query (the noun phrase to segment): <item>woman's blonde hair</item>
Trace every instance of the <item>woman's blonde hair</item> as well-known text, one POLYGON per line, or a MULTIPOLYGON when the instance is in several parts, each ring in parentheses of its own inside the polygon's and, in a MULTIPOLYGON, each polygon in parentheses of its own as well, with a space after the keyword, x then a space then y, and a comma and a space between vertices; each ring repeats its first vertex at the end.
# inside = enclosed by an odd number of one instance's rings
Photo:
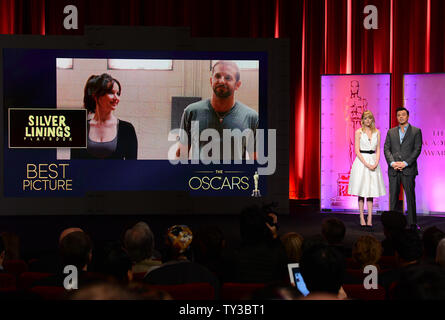
POLYGON ((282 235, 280 239, 284 247, 289 261, 293 263, 299 263, 300 259, 302 255, 302 251, 303 237, 297 233, 293 232, 290 232, 283 235, 282 235))
POLYGON ((361 236, 354 244, 352 250, 352 257, 354 261, 358 263, 363 267, 367 265, 376 265, 380 259, 383 252, 383 249, 381 244, 375 237, 367 235, 368 236, 361 236))
POLYGON ((375 119, 371 111, 370 110, 366 110, 368 111, 363 112, 361 119, 362 130, 364 126, 364 119, 368 117, 369 117, 373 120, 372 121, 370 128, 371 126, 371 131, 373 132, 377 131, 376 127, 375 126, 375 119))

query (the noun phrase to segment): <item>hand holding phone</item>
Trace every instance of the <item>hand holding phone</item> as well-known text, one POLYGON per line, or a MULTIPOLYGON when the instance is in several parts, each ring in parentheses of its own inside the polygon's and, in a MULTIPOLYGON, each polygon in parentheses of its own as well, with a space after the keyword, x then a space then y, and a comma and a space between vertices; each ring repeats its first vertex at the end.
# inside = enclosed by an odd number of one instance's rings
POLYGON ((291 263, 293 264, 288 264, 288 266, 290 281, 292 285, 297 287, 297 288, 303 296, 307 296, 310 292, 307 288, 303 278, 300 272, 299 264, 297 263, 291 263))

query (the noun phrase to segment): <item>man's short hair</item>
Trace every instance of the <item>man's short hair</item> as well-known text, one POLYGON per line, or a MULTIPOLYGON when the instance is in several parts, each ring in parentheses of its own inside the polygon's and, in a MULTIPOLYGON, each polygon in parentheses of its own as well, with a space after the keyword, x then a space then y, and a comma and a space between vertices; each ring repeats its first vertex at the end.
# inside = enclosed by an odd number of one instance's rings
POLYGON ((339 290, 343 283, 345 268, 345 260, 343 255, 336 249, 325 244, 319 243, 308 247, 304 250, 300 262, 300 268, 302 276, 310 293, 323 292, 338 294, 339 290))
POLYGON ((124 246, 132 260, 137 263, 152 256, 154 248, 154 235, 148 225, 144 222, 139 222, 134 226, 130 229, 126 231, 124 239, 124 246))
POLYGON ((398 112, 401 111, 406 111, 408 116, 409 116, 409 111, 404 107, 398 107, 396 110, 396 116, 398 112))
POLYGON ((240 79, 240 71, 238 66, 235 62, 222 60, 219 60, 213 65, 212 70, 212 75, 214 74, 214 70, 217 65, 220 64, 221 64, 235 68, 236 72, 235 75, 236 81, 239 81, 240 79))
POLYGON ((346 230, 344 223, 340 220, 336 218, 329 218, 322 221, 322 234, 325 238, 328 243, 331 244, 337 244, 342 242, 345 236, 346 230))
POLYGON ((398 232, 394 232, 392 236, 394 247, 399 256, 406 262, 412 262, 418 260, 422 257, 423 251, 423 245, 421 239, 416 231, 405 229, 407 230, 402 230, 398 232))
POLYGON ((77 231, 68 234, 64 237, 60 243, 59 248, 59 252, 61 256, 62 261, 64 265, 75 265, 79 270, 89 263, 90 255, 92 248, 90 237, 84 232, 77 231))

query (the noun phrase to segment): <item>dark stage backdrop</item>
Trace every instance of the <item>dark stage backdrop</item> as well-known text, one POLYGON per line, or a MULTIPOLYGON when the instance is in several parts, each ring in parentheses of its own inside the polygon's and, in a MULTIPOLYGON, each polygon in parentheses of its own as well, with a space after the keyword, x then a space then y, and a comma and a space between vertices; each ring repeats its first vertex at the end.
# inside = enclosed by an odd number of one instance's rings
MULTIPOLYGON (((291 45, 291 63, 290 164, 289 195, 290 199, 320 199, 320 74, 372 73, 392 73, 391 110, 403 104, 403 73, 445 72, 445 1, 441 0, 230 0, 220 1, 198 0, 52 0, 0 0, 0 34, 39 34, 43 35, 82 34, 85 25, 179 26, 190 27, 193 37, 214 37, 289 38, 291 45), (79 11, 79 30, 65 30, 63 26, 63 8, 69 4, 76 5, 79 11), (378 8, 378 30, 366 30, 363 26, 364 15, 363 10, 368 3, 378 8)), ((392 126, 397 123, 393 111, 391 117, 392 126)))

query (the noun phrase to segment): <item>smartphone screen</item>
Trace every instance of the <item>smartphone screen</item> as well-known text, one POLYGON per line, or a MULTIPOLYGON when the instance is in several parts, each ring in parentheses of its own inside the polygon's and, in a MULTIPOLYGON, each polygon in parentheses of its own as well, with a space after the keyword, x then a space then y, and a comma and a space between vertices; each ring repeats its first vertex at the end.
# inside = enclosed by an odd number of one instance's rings
POLYGON ((304 281, 299 269, 300 268, 293 268, 293 273, 294 277, 295 285, 302 295, 306 296, 310 293, 309 292, 304 281))

